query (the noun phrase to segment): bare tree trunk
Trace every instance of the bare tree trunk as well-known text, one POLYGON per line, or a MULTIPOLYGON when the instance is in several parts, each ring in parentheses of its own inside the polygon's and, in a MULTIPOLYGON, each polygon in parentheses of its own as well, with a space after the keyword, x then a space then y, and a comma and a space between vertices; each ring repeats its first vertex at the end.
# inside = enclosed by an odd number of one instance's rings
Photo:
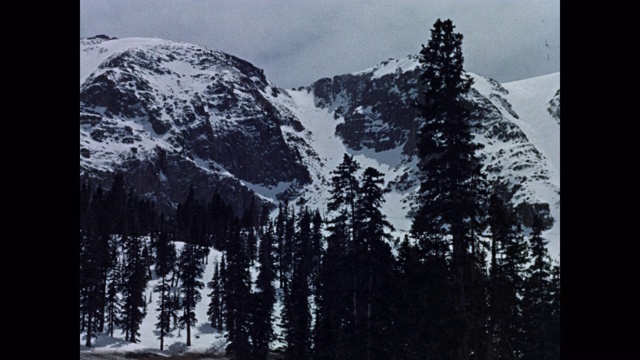
POLYGON ((105 318, 104 316, 105 310, 104 312, 106 300, 105 302, 106 297, 105 294, 106 294, 107 280, 107 270, 105 269, 102 274, 101 277, 102 282, 101 283, 101 289, 102 293, 100 297, 100 305, 99 324, 98 328, 100 333, 104 331, 105 318))
POLYGON ((465 304, 464 277, 464 241, 461 227, 462 221, 457 224, 453 224, 453 247, 454 303, 454 311, 459 321, 456 326, 457 328, 456 334, 458 346, 457 351, 457 356, 458 360, 468 360, 468 321, 465 304))
POLYGON ((494 360, 494 338, 495 316, 495 283, 497 267, 496 252, 496 242, 495 238, 492 238, 491 249, 491 265, 489 291, 490 291, 489 296, 489 324, 487 346, 487 360, 494 360))
POLYGON ((369 266, 368 282, 368 286, 367 317, 367 355, 366 359, 371 360, 373 347, 372 325, 371 327, 372 319, 372 301, 371 297, 373 284, 373 281, 370 267, 369 266))
POLYGON ((93 333, 92 334, 92 329, 93 323, 92 325, 93 319, 92 318, 91 312, 88 313, 87 330, 87 336, 85 346, 90 347, 91 347, 91 340, 93 333))

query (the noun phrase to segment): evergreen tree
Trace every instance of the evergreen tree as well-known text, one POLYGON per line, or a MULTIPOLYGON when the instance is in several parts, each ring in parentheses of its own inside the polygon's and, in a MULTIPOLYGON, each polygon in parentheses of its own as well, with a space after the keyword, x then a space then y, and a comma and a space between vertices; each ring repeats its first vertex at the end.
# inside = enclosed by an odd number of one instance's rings
POLYGON ((275 303, 275 289, 273 285, 273 281, 275 276, 272 257, 273 253, 272 245, 274 240, 273 227, 270 221, 260 241, 259 252, 259 271, 256 283, 257 292, 255 295, 255 309, 252 326, 253 358, 257 360, 266 360, 269 350, 269 343, 273 335, 272 319, 273 307, 275 303))
POLYGON ((293 260, 295 264, 298 264, 306 278, 305 280, 308 284, 311 274, 312 265, 311 263, 312 259, 311 218, 311 214, 308 208, 304 207, 305 208, 300 208, 299 213, 298 225, 297 230, 294 236, 293 251, 294 255, 293 260))
POLYGON ((354 260, 359 292, 360 318, 356 330, 358 337, 365 341, 358 343, 365 345, 354 352, 367 360, 376 359, 389 359, 392 355, 390 338, 387 334, 393 325, 393 314, 394 300, 390 291, 393 287, 394 281, 393 269, 394 261, 389 244, 391 237, 387 230, 394 230, 380 209, 384 201, 384 192, 382 188, 384 182, 382 173, 370 167, 363 172, 361 186, 357 199, 355 217, 355 230, 354 241, 357 255, 354 260))
POLYGON ((476 152, 481 146, 473 142, 471 116, 464 95, 469 91, 472 81, 464 73, 461 45, 463 36, 455 32, 451 20, 436 20, 428 45, 420 51, 421 75, 421 99, 420 108, 424 122, 417 147, 420 158, 419 166, 421 178, 417 207, 412 230, 426 253, 436 248, 447 249, 451 247, 450 279, 452 295, 442 296, 442 301, 452 301, 450 329, 442 329, 442 335, 450 331, 451 353, 432 354, 439 358, 469 359, 472 349, 470 341, 475 323, 468 305, 474 302, 465 291, 470 288, 470 275, 474 268, 473 257, 477 237, 481 232, 477 224, 480 217, 483 189, 483 176, 480 171, 481 163, 476 152))
MULTIPOLYGON (((241 219, 241 226, 245 229, 253 229, 257 228, 259 221, 258 222, 257 210, 254 197, 251 200, 250 206, 245 210, 241 219)), ((250 231, 246 246, 247 248, 247 253, 251 262, 257 259, 257 238, 254 231, 250 231)))
POLYGON ((312 287, 312 291, 315 295, 317 291, 317 284, 321 265, 321 261, 325 251, 323 245, 324 240, 322 230, 324 223, 324 221, 319 211, 315 210, 312 220, 311 243, 311 248, 310 252, 311 260, 311 271, 310 276, 311 278, 310 283, 312 287))
POLYGON ((206 209, 195 197, 193 183, 189 189, 188 195, 183 203, 178 205, 176 212, 176 238, 185 243, 180 253, 178 264, 178 278, 180 282, 180 309, 182 313, 179 319, 180 327, 186 327, 187 346, 191 346, 191 328, 197 321, 195 311, 195 306, 201 299, 200 291, 204 286, 202 279, 204 268, 202 263, 208 252, 206 231, 204 216, 206 209))
POLYGON ((171 330, 171 320, 174 315, 171 300, 171 285, 168 276, 174 270, 176 258, 176 250, 174 244, 170 241, 168 229, 166 227, 164 217, 161 217, 160 223, 161 225, 156 244, 156 253, 155 272, 157 277, 160 278, 160 283, 156 286, 155 291, 160 294, 157 302, 158 308, 156 309, 158 314, 157 317, 158 322, 154 325, 159 332, 160 344, 160 350, 164 350, 164 338, 171 330))
POLYGON ((560 266, 559 262, 552 266, 551 272, 550 293, 550 314, 548 324, 549 322, 549 337, 546 355, 550 359, 560 359, 560 298, 561 300, 560 291, 560 266))
POLYGON ((309 211, 306 208, 299 213, 300 217, 298 229, 293 237, 294 238, 293 247, 292 276, 289 288, 285 290, 285 295, 284 308, 282 318, 287 344, 285 352, 285 359, 297 359, 303 360, 311 358, 311 319, 309 303, 309 299, 310 293, 308 281, 310 273, 309 258, 310 260, 310 225, 311 219, 309 211))
POLYGON ((145 314, 144 309, 146 305, 144 297, 144 293, 146 286, 146 272, 142 257, 142 249, 141 240, 135 231, 124 236, 124 240, 126 259, 123 276, 123 285, 122 289, 123 301, 122 311, 120 321, 126 340, 134 343, 138 341, 139 331, 140 326, 145 314))
POLYGON ((487 339, 487 360, 517 357, 522 351, 522 340, 521 336, 523 321, 521 311, 521 303, 524 269, 528 261, 526 244, 522 235, 519 220, 510 202, 511 194, 505 187, 496 183, 490 200, 488 221, 491 231, 491 264, 489 270, 490 277, 489 279, 487 339))
POLYGON ((226 350, 227 356, 237 359, 246 359, 250 358, 251 351, 249 339, 250 323, 250 315, 253 310, 251 307, 251 278, 249 270, 250 262, 247 246, 247 239, 248 235, 246 230, 241 228, 239 220, 235 220, 230 235, 226 257, 226 263, 224 287, 224 298, 226 321, 230 344, 228 346, 226 350))
POLYGON ((281 203, 279 203, 278 208, 278 214, 276 220, 275 234, 276 240, 276 247, 277 251, 276 256, 277 278, 279 281, 279 288, 284 290, 285 276, 285 259, 284 250, 285 248, 284 243, 284 239, 286 216, 285 209, 287 208, 281 203))
POLYGON ((289 288, 291 278, 293 270, 294 255, 295 247, 295 236, 296 216, 294 208, 289 209, 288 203, 285 203, 284 214, 285 218, 284 227, 283 250, 282 263, 282 277, 280 280, 283 285, 283 289, 289 288))
POLYGON ((220 262, 219 279, 220 277, 220 310, 218 319, 217 323, 220 330, 225 329, 225 320, 227 316, 227 312, 226 299, 225 289, 227 289, 227 276, 225 256, 222 256, 220 262))
POLYGON ((184 245, 179 258, 180 276, 181 283, 180 292, 182 296, 181 301, 181 306, 182 314, 180 318, 180 324, 186 328, 186 346, 191 346, 191 327, 197 323, 195 311, 195 307, 201 299, 200 290, 204 287, 204 283, 201 281, 204 270, 199 257, 197 244, 188 243, 184 245))
POLYGON ((354 256, 353 240, 356 200, 359 189, 359 185, 356 173, 360 169, 360 165, 352 157, 345 154, 343 160, 333 172, 331 194, 327 207, 332 216, 328 221, 327 228, 329 233, 327 239, 327 248, 321 261, 317 284, 317 290, 316 299, 317 303, 316 324, 314 328, 315 351, 314 358, 319 359, 335 359, 351 356, 350 351, 352 347, 355 323, 357 316, 356 296, 357 279, 354 275, 354 267, 350 257, 354 256))
POLYGON ((219 322, 221 315, 221 306, 222 284, 220 274, 219 263, 215 261, 214 268, 214 272, 212 280, 207 284, 209 289, 212 291, 209 294, 211 301, 209 306, 207 312, 208 319, 214 329, 218 329, 220 332, 223 328, 223 324, 219 322))
POLYGON ((210 200, 207 204, 206 215, 206 221, 207 233, 210 238, 208 242, 208 246, 212 246, 217 249, 222 250, 226 250, 226 237, 228 229, 228 225, 230 221, 229 216, 234 212, 228 213, 227 206, 222 199, 220 194, 216 191, 210 200))
MULTIPOLYGON (((91 211, 95 228, 94 239, 96 242, 94 250, 97 251, 97 265, 100 269, 99 304, 100 308, 98 318, 98 332, 104 332, 106 303, 107 297, 107 286, 109 281, 109 277, 113 278, 117 274, 110 274, 115 267, 115 263, 117 260, 117 242, 118 238, 111 233, 116 227, 107 212, 110 206, 110 202, 114 201, 114 197, 113 193, 121 193, 117 196, 122 197, 118 201, 125 203, 125 206, 119 210, 124 214, 128 211, 127 207, 129 202, 126 197, 121 196, 124 192, 124 186, 121 177, 116 176, 112 185, 112 189, 103 198, 101 186, 99 187, 91 205, 91 211)), ((122 235, 126 230, 126 222, 118 229, 122 235)))
POLYGON ((430 298, 443 295, 434 290, 438 285, 433 282, 440 279, 441 284, 446 284, 447 277, 445 264, 444 271, 437 266, 442 262, 432 261, 422 262, 422 250, 410 242, 406 235, 398 249, 398 255, 394 272, 398 282, 397 289, 395 320, 393 339, 394 343, 394 354, 392 358, 414 360, 427 358, 428 351, 435 352, 433 347, 436 343, 433 330, 440 327, 436 326, 442 321, 442 314, 430 304, 434 303, 430 298), (429 266, 428 270, 437 273, 432 276, 427 270, 426 264, 429 266))
POLYGON ((554 313, 554 297, 553 292, 560 288, 553 288, 551 260, 548 254, 547 247, 548 241, 542 237, 543 225, 541 217, 536 214, 532 226, 532 232, 529 245, 529 249, 533 262, 527 270, 524 289, 523 306, 523 314, 526 338, 526 345, 523 358, 529 360, 547 359, 558 355, 559 338, 553 336, 559 336, 557 328, 551 328, 558 325, 558 319, 554 313))
POLYGON ((91 347, 91 341, 99 331, 99 318, 102 316, 101 311, 101 305, 103 302, 102 282, 103 264, 100 242, 100 235, 97 230, 96 221, 94 210, 99 199, 99 192, 94 198, 86 210, 81 218, 80 239, 80 300, 81 322, 80 331, 86 330, 87 333, 85 346, 91 347))
POLYGON ((352 246, 354 221, 356 205, 356 200, 359 190, 359 183, 356 174, 360 168, 360 164, 351 157, 344 153, 343 160, 333 172, 332 185, 330 192, 331 196, 327 205, 328 210, 337 214, 331 222, 330 229, 340 224, 344 224, 347 232, 345 235, 349 246, 352 246))
POLYGON ((118 260, 118 252, 116 247, 112 251, 111 255, 113 259, 111 268, 109 271, 107 281, 107 289, 105 301, 106 307, 106 316, 105 320, 107 325, 107 332, 112 338, 115 328, 119 324, 118 316, 121 312, 120 300, 118 295, 121 287, 120 281, 122 277, 122 272, 121 265, 118 260))
POLYGON ((109 226, 103 231, 109 234, 124 234, 128 226, 128 220, 130 219, 129 206, 130 202, 127 197, 127 193, 122 173, 117 173, 114 177, 111 187, 106 197, 104 207, 103 217, 109 220, 105 222, 109 226))

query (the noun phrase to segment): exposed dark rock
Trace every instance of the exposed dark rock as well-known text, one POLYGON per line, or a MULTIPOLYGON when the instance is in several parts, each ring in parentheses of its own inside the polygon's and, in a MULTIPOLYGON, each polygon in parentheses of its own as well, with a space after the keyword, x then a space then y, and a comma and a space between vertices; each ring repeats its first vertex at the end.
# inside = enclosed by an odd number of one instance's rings
POLYGON ((517 113, 513 110, 511 104, 505 99, 499 95, 493 92, 490 96, 492 100, 499 102, 508 113, 514 117, 514 118, 519 119, 519 117, 517 113))
POLYGON ((549 101, 549 106, 547 110, 552 117, 557 120, 557 123, 560 124, 560 90, 559 88, 553 98, 549 101))
POLYGON ((110 37, 104 34, 99 34, 92 37, 86 38, 89 40, 99 39, 102 40, 114 40, 118 38, 114 37, 110 37))
POLYGON ((524 202, 519 204, 516 208, 516 210, 521 219, 524 226, 528 227, 532 227, 535 216, 539 216, 542 221, 543 229, 546 230, 552 227, 555 220, 551 217, 550 212, 549 204, 543 203, 536 203, 532 204, 524 202))
MULTIPOLYGON (((332 79, 326 78, 318 81, 310 86, 316 98, 316 106, 323 108, 328 108, 335 111, 334 115, 336 119, 343 117, 345 122, 336 126, 336 134, 342 138, 346 145, 355 150, 370 148, 377 152, 389 150, 407 142, 417 116, 417 109, 413 104, 413 98, 406 96, 414 91, 416 73, 411 71, 388 74, 378 78, 373 77, 371 73, 351 74, 336 76, 332 79)), ((406 149, 405 154, 409 154, 413 149, 406 149)))
POLYGON ((99 124, 102 119, 103 118, 99 115, 87 113, 81 113, 80 116, 80 124, 83 125, 87 125, 94 126, 98 124, 99 124))

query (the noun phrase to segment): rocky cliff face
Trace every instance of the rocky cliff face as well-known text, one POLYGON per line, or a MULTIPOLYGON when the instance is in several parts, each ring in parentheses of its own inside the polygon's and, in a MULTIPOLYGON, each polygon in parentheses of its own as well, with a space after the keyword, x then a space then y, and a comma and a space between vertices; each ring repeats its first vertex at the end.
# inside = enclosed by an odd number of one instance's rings
POLYGON ((415 129, 418 112, 414 105, 417 93, 416 89, 417 79, 415 68, 418 64, 416 55, 400 60, 388 60, 373 68, 358 73, 342 75, 319 80, 310 86, 316 99, 316 106, 333 111, 335 118, 344 118, 344 122, 336 127, 336 134, 342 138, 346 145, 355 150, 369 148, 379 152, 389 150, 408 143, 409 145, 402 150, 408 155, 413 151, 415 129))
MULTIPOLYGON (((332 172, 344 153, 353 154, 363 166, 373 166, 384 173, 388 191, 384 210, 401 232, 408 229, 412 198, 417 188, 415 145, 421 123, 415 103, 418 95, 418 60, 416 56, 388 60, 364 71, 322 79, 305 88, 287 91, 271 85, 262 71, 244 60, 200 46, 156 39, 114 39, 101 37, 81 40, 80 113, 80 154, 81 174, 95 178, 108 185, 115 171, 124 171, 127 182, 168 209, 184 199, 191 182, 200 196, 207 197, 216 189, 241 212, 253 199, 267 203, 285 199, 304 201, 315 207, 326 207, 327 187, 332 172)), ((502 183, 528 224, 534 212, 547 214, 548 225, 556 224, 559 217, 559 172, 558 139, 560 119, 559 78, 555 75, 531 82, 504 84, 473 74, 474 86, 467 99, 476 125, 475 140, 484 145, 481 153, 488 178, 502 183)))
POLYGON ((80 105, 80 136, 81 172, 102 179, 109 178, 112 171, 124 171, 126 178, 142 191, 160 197, 167 206, 183 200, 183 195, 174 193, 178 189, 183 192, 192 181, 206 196, 216 188, 241 209, 246 205, 251 193, 242 182, 272 187, 281 182, 309 183, 309 171, 301 164, 299 154, 285 142, 281 125, 301 129, 299 121, 285 108, 274 105, 274 98, 288 96, 282 90, 270 85, 261 70, 233 56, 194 45, 154 39, 115 39, 95 38, 81 42, 81 68, 80 105))

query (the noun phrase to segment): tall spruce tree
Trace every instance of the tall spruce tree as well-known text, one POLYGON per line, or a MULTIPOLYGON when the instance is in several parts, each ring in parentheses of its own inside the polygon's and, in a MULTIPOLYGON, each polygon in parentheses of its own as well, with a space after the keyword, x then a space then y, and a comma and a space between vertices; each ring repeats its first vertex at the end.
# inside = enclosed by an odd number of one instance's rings
POLYGON ((549 328, 548 335, 549 333, 549 342, 548 340, 546 355, 551 359, 556 359, 560 358, 560 302, 561 298, 560 293, 560 264, 559 261, 553 265, 551 271, 550 294, 550 305, 549 328))
POLYGON ((285 203, 284 214, 285 218, 284 227, 283 250, 282 265, 283 269, 282 272, 283 278, 279 280, 283 284, 282 288, 285 289, 289 288, 293 270, 295 240, 296 230, 295 232, 296 222, 296 217, 295 208, 292 206, 290 210, 287 202, 285 203))
POLYGON ((176 214, 176 234, 177 238, 185 243, 182 249, 178 260, 180 287, 180 309, 182 312, 179 319, 181 327, 186 327, 186 334, 187 336, 186 345, 191 347, 191 327, 196 324, 195 306, 201 299, 200 291, 204 286, 202 279, 204 270, 203 259, 206 253, 206 237, 204 221, 205 207, 195 198, 193 185, 191 185, 187 196, 184 202, 177 207, 176 214))
POLYGON ((250 316, 253 310, 251 306, 251 278, 249 269, 250 265, 247 243, 248 234, 246 229, 241 228, 240 222, 237 218, 232 224, 226 257, 226 266, 223 284, 224 288, 224 298, 226 321, 230 344, 225 351, 228 357, 235 359, 249 359, 251 355, 250 338, 250 316))
POLYGON ((522 328, 523 320, 521 312, 521 303, 523 283, 523 277, 526 264, 529 260, 525 241, 522 233, 519 219, 510 201, 512 193, 502 184, 494 184, 492 194, 490 198, 488 222, 491 236, 490 251, 491 263, 489 269, 488 300, 488 316, 486 350, 488 360, 517 357, 522 351, 522 328))
POLYGON ((451 312, 452 318, 448 329, 442 329, 441 334, 450 333, 450 345, 441 349, 451 349, 445 353, 431 355, 441 358, 469 359, 472 350, 470 343, 474 320, 468 307, 473 301, 468 295, 470 268, 474 267, 472 254, 477 236, 482 232, 475 226, 480 216, 483 183, 480 160, 475 153, 481 146, 473 142, 471 115, 464 97, 472 85, 472 81, 463 71, 462 35, 455 32, 452 21, 438 19, 435 23, 427 46, 420 52, 421 74, 420 78, 421 94, 419 105, 424 123, 417 146, 420 159, 419 165, 421 181, 416 212, 412 230, 425 252, 451 247, 450 262, 451 296, 442 296, 442 301, 453 300, 451 312))
POLYGON ((178 265, 181 269, 180 283, 181 303, 182 314, 180 318, 180 324, 186 328, 186 346, 191 346, 191 327, 197 323, 195 307, 201 299, 200 291, 204 286, 202 279, 204 269, 197 250, 197 244, 188 243, 183 246, 180 256, 178 265))
POLYGON ((355 353, 360 357, 368 360, 377 359, 389 359, 393 355, 391 339, 388 335, 393 326, 394 302, 392 289, 395 282, 393 272, 394 261, 390 246, 391 236, 387 230, 393 230, 393 226, 386 220, 386 216, 382 213, 381 208, 384 201, 384 191, 382 187, 384 183, 383 174, 374 168, 365 169, 360 182, 361 186, 356 203, 354 240, 357 251, 354 260, 356 267, 355 275, 358 279, 358 303, 360 307, 357 332, 360 339, 359 348, 355 353))
POLYGON ((331 215, 327 224, 327 248, 321 261, 317 289, 317 315, 314 329, 315 349, 315 359, 335 359, 352 356, 354 330, 357 317, 357 301, 356 292, 358 279, 354 275, 354 265, 350 258, 354 256, 353 238, 356 203, 359 186, 357 175, 360 165, 352 157, 344 153, 343 160, 333 172, 332 182, 330 191, 331 195, 327 207, 331 215))
POLYGON ((308 208, 300 209, 298 226, 293 238, 292 276, 289 287, 285 292, 285 298, 282 318, 287 342, 285 353, 285 359, 307 360, 311 358, 311 318, 309 302, 310 291, 308 281, 310 274, 310 249, 311 217, 308 208))
POLYGON ((100 187, 93 196, 91 196, 88 184, 81 189, 79 241, 80 255, 80 332, 86 330, 87 336, 85 346, 90 347, 92 339, 98 330, 98 321, 100 305, 100 291, 101 275, 99 254, 97 222, 95 210, 101 204, 102 192, 100 187))
POLYGON ((214 265, 214 271, 212 280, 207 284, 208 288, 212 290, 208 295, 211 300, 207 311, 207 315, 210 323, 213 328, 222 331, 223 327, 222 323, 218 321, 221 317, 221 312, 222 308, 221 306, 222 284, 220 274, 219 262, 216 261, 214 265))
POLYGON ((395 269, 395 276, 398 280, 396 303, 395 322, 393 338, 394 359, 400 359, 415 360, 428 358, 428 354, 437 353, 438 342, 436 337, 442 333, 440 324, 447 315, 439 305, 445 304, 441 299, 442 295, 447 295, 449 291, 442 293, 437 291, 446 289, 447 279, 447 270, 444 258, 433 255, 425 259, 422 249, 411 243, 406 235, 399 245, 395 269))
POLYGON ((320 271, 321 261, 325 251, 323 245, 324 240, 322 230, 324 223, 324 221, 318 209, 316 209, 313 215, 312 221, 311 242, 311 272, 310 276, 311 278, 310 283, 312 287, 312 291, 316 296, 317 288, 317 284, 320 271))
POLYGON ((285 272, 286 268, 284 251, 285 249, 284 243, 284 239, 286 216, 286 205, 283 205, 283 203, 279 203, 278 208, 278 214, 276 220, 275 232, 276 242, 275 246, 277 250, 276 255, 276 277, 279 281, 279 288, 282 289, 284 288, 285 280, 285 272))
POLYGON ((220 310, 217 323, 221 331, 226 328, 227 311, 226 298, 227 280, 226 262, 224 254, 220 261, 219 275, 220 287, 220 310))
POLYGON ((558 325, 558 319, 554 314, 554 303, 558 300, 554 298, 554 293, 560 290, 553 287, 552 278, 552 266, 546 245, 548 241, 542 236, 543 226, 542 218, 537 215, 533 218, 532 231, 529 244, 529 250, 533 261, 527 271, 524 288, 523 311, 526 339, 525 349, 523 359, 531 360, 546 359, 558 356, 559 332, 554 327, 558 325))
POLYGON ((160 344, 160 350, 164 350, 164 338, 171 330, 171 320, 173 315, 173 308, 171 305, 171 286, 168 275, 174 271, 177 254, 176 253, 175 245, 170 240, 170 235, 163 215, 160 220, 160 227, 156 245, 155 272, 157 277, 160 278, 160 283, 156 286, 155 291, 160 294, 157 303, 157 318, 158 322, 154 325, 159 332, 160 344))
POLYGON ((255 302, 255 308, 252 325, 253 358, 257 360, 266 360, 269 352, 269 344, 273 334, 272 319, 273 307, 276 301, 273 283, 275 276, 273 261, 273 243, 274 241, 273 226, 270 221, 260 240, 258 260, 259 260, 259 271, 256 282, 257 293, 254 294, 255 302))
POLYGON ((142 255, 142 240, 136 230, 135 219, 132 219, 131 233, 124 236, 125 256, 125 262, 123 274, 123 284, 122 288, 123 298, 123 303, 120 321, 122 325, 122 330, 125 334, 125 340, 136 343, 138 339, 140 327, 146 313, 145 310, 146 303, 144 297, 144 293, 146 286, 146 271, 142 255))
POLYGON ((118 248, 113 248, 110 255, 113 259, 111 267, 109 270, 107 280, 107 288, 105 302, 105 319, 107 327, 107 332, 112 338, 115 329, 119 324, 118 316, 121 312, 121 307, 119 295, 119 292, 121 288, 122 267, 118 259, 118 248))

